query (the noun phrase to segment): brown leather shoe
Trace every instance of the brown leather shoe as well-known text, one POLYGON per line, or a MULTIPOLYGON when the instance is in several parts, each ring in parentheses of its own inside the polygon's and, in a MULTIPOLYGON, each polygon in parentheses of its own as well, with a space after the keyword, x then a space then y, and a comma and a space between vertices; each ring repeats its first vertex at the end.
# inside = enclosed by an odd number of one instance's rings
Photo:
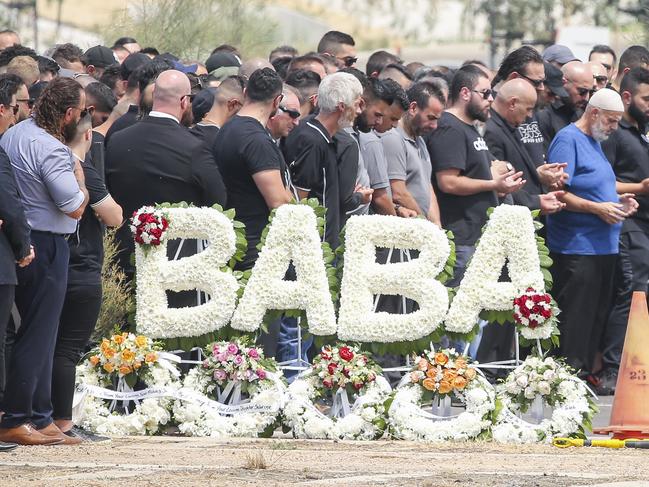
POLYGON ((21 445, 52 445, 62 443, 62 439, 57 437, 47 436, 38 431, 31 424, 25 424, 12 428, 0 428, 0 441, 15 443, 21 445))
POLYGON ((72 437, 65 434, 53 423, 44 428, 39 429, 38 432, 48 437, 60 439, 59 445, 76 445, 82 442, 81 438, 76 437, 72 437))

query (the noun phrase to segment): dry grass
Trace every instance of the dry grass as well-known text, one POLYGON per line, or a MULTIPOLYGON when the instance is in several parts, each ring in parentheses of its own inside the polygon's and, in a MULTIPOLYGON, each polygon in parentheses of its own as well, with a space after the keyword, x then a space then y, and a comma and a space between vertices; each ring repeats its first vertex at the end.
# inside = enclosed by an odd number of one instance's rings
POLYGON ((99 316, 92 338, 93 340, 98 341, 103 337, 109 335, 116 325, 121 325, 125 322, 126 316, 129 311, 133 306, 134 302, 133 294, 130 286, 126 281, 126 276, 116 264, 117 245, 115 239, 115 230, 108 230, 103 238, 105 256, 102 271, 103 298, 99 316))
POLYGON ((268 464, 264 456, 261 452, 251 453, 246 455, 245 462, 242 468, 249 470, 264 470, 268 468, 268 464))

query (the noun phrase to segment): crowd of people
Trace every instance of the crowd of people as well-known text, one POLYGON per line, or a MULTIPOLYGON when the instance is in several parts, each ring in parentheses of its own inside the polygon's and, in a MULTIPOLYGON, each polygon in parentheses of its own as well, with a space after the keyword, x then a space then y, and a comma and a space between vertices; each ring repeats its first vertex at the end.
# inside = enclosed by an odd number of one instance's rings
MULTIPOLYGON (((143 205, 183 201, 200 206, 220 205, 236 209, 236 218, 245 224, 248 248, 238 270, 253 268, 259 242, 271 210, 294 199, 317 198, 327 209, 324 239, 335 249, 348 216, 371 213, 409 218, 422 217, 454 233, 457 259, 451 286, 458 286, 488 217, 486 210, 500 204, 519 204, 541 213, 552 258, 553 294, 561 308, 559 354, 602 394, 614 393, 632 291, 646 291, 649 278, 649 150, 646 126, 649 115, 649 51, 640 45, 627 48, 619 58, 609 46, 595 45, 587 61, 578 60, 566 46, 551 45, 541 53, 527 44, 507 54, 496 71, 475 59, 454 68, 404 61, 386 50, 371 53, 364 72, 358 69, 354 38, 337 30, 325 33, 314 52, 301 54, 291 46, 277 47, 267 58, 244 58, 234 45, 217 46, 205 62, 185 60, 122 37, 112 47, 96 46, 84 51, 72 44, 59 44, 40 55, 22 44, 16 32, 0 31, 0 355, 0 450, 23 445, 71 445, 95 438, 72 423, 75 366, 87 346, 101 307, 104 227, 118 227, 119 265, 132 280, 134 240, 124 220, 143 205)), ((482 363, 512 357, 513 325, 485 324, 473 355, 482 363)), ((296 358, 296 320, 283 317, 263 336, 266 353, 281 360, 296 358)), ((195 306, 197 293, 170 293, 170 307, 195 306)), ((197 250, 171 242, 168 255, 189 255, 197 250)), ((385 298, 381 310, 408 312, 385 298)))

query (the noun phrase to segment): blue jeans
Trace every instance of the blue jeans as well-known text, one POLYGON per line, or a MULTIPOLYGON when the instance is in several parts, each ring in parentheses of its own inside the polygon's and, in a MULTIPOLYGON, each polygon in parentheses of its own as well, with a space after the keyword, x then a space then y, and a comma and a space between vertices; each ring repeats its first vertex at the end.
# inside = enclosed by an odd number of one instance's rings
MULTIPOLYGON (((282 316, 280 323, 276 356, 277 362, 284 362, 292 360, 297 362, 298 356, 298 326, 297 318, 282 316)), ((302 360, 309 363, 307 353, 313 343, 313 336, 306 339, 302 338, 302 360)), ((284 370, 284 375, 290 383, 294 379, 298 372, 297 370, 284 370)))

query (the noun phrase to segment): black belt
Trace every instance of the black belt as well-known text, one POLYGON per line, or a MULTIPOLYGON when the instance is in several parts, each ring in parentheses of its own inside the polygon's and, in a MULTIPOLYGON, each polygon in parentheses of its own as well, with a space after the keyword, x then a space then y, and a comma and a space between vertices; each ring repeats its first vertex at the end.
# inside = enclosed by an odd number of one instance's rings
POLYGON ((53 236, 62 237, 67 240, 69 238, 70 234, 56 233, 56 232, 37 230, 31 230, 32 233, 36 233, 40 234, 53 236))

